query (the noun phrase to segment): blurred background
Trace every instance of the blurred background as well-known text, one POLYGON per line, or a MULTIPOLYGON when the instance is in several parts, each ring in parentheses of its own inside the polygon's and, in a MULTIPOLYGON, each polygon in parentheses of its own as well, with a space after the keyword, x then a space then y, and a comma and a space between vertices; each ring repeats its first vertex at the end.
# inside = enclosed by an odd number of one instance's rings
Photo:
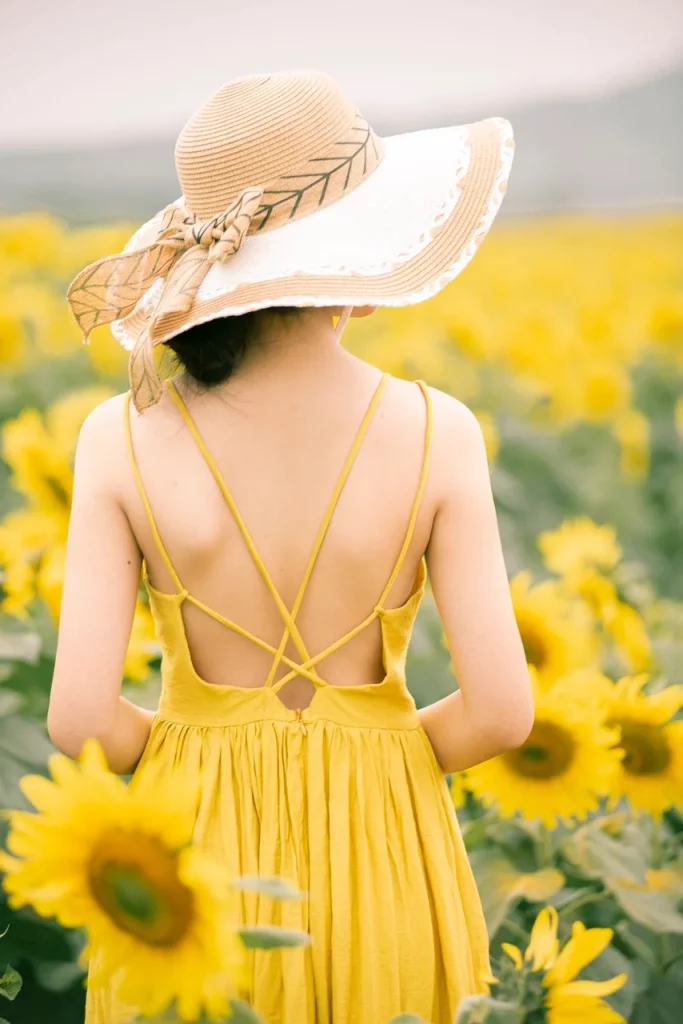
MULTIPOLYGON (((51 748, 43 730, 58 620, 75 442, 84 416, 104 398, 127 389, 126 356, 104 327, 84 347, 65 302, 65 288, 83 265, 121 249, 136 226, 180 194, 173 157, 175 139, 190 114, 227 80, 248 73, 316 67, 336 77, 381 135, 502 115, 513 123, 518 149, 502 213, 472 265, 446 291, 418 307, 381 312, 348 328, 348 343, 357 353, 400 376, 422 377, 473 408, 484 431, 515 606, 528 658, 551 687, 569 671, 588 671, 615 683, 629 674, 645 673, 653 694, 671 693, 670 713, 657 724, 658 761, 629 748, 621 784, 612 794, 625 813, 626 875, 639 857, 640 902, 628 901, 610 881, 615 869, 564 847, 561 821, 552 833, 553 869, 561 880, 538 895, 499 881, 531 871, 527 846, 539 816, 520 779, 458 785, 461 818, 480 883, 487 886, 487 912, 493 945, 529 926, 541 898, 557 904, 584 878, 603 888, 602 909, 581 911, 581 918, 616 928, 604 972, 626 970, 629 983, 612 1001, 626 1019, 643 1024, 674 1024, 683 998, 683 870, 680 853, 683 752, 675 687, 683 683, 683 9, 682 0, 478 0, 421 0, 420 5, 350 0, 337 7, 308 1, 171 4, 155 0, 121 0, 115 5, 4 0, 0 74, 0 799, 6 808, 24 805, 17 783, 26 771, 43 771, 51 748), (508 831, 475 829, 483 805, 497 807, 508 831), (527 845, 509 838, 516 827, 525 831, 527 845), (628 770, 644 785, 629 792, 628 770)), ((50 922, 0 906, 0 957, 21 968, 25 988, 4 1013, 10 1022, 75 1022, 82 1018, 82 972, 74 960, 81 940, 50 922)), ((432 701, 455 687, 434 606, 427 599, 415 632, 409 676, 418 704, 432 701)), ((159 687, 158 651, 145 595, 141 590, 126 668, 125 692, 153 707, 159 687)), ((593 816, 577 796, 575 817, 603 835, 614 818, 593 816)), ((577 747, 595 722, 586 720, 572 738, 577 747)))
POLYGON ((5 102, 0 130, 2 197, 4 208, 22 210, 38 205, 79 221, 118 217, 144 218, 178 194, 172 155, 175 138, 192 111, 229 78, 262 71, 319 68, 338 78, 379 132, 389 134, 495 115, 511 118, 519 140, 515 176, 506 204, 506 214, 561 210, 613 209, 676 203, 683 197, 683 145, 679 129, 683 90, 683 5, 677 0, 606 0, 545 3, 541 0, 486 0, 468 5, 458 0, 429 0, 419 5, 353 0, 334 10, 313 2, 243 4, 205 0, 190 12, 182 5, 120 0, 114 11, 84 0, 72 0, 59 6, 9 0, 3 15, 4 54, 0 82, 5 102))

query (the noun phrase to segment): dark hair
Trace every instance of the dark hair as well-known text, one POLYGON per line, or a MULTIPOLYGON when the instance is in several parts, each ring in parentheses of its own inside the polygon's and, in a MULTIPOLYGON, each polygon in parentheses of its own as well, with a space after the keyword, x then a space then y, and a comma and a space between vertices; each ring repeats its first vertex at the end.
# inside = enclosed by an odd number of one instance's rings
POLYGON ((300 313, 299 307, 273 307, 266 309, 251 311, 243 314, 217 318, 195 325, 167 340, 164 345, 174 352, 183 368, 194 381, 208 388, 219 385, 227 381, 242 361, 248 349, 258 338, 260 323, 265 315, 283 314, 289 316, 300 313))

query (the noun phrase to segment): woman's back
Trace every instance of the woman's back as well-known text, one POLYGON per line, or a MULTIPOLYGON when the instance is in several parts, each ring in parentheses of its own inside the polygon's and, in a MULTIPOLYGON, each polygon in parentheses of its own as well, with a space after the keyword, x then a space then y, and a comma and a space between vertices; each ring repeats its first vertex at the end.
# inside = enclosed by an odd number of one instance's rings
MULTIPOLYGON (((366 413, 371 415, 335 504, 296 619, 311 656, 326 648, 371 613, 394 567, 405 538, 425 460, 426 402, 418 385, 391 377, 370 411, 382 374, 338 347, 310 352, 307 332, 293 327, 289 331, 287 352, 242 368, 219 392, 196 395, 177 383, 185 408, 205 444, 286 607, 293 608, 319 529, 366 413)), ((184 587, 201 601, 277 648, 283 632, 283 619, 251 555, 228 504, 177 404, 168 395, 144 418, 130 410, 134 455, 160 535, 184 587)), ((273 655, 215 620, 190 602, 183 602, 183 616, 194 668, 207 682, 254 687, 263 685, 271 668, 273 655)), ((349 686, 381 681, 384 673, 378 620, 318 664, 319 673, 332 685, 349 686)), ((123 502, 146 560, 151 584, 161 592, 173 592, 174 582, 155 541, 131 472, 123 502)), ((405 602, 430 535, 433 513, 428 485, 420 502, 410 544, 386 601, 388 608, 405 602)), ((306 706, 313 692, 310 681, 295 678, 280 693, 289 707, 306 706)), ((295 658, 298 652, 290 637, 284 654, 295 658)), ((289 671, 282 663, 276 670, 275 681, 289 671)))

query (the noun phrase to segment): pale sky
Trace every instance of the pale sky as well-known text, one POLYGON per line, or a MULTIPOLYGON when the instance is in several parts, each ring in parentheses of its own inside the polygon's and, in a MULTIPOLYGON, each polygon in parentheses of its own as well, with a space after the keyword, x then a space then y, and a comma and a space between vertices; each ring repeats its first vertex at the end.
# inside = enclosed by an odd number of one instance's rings
POLYGON ((177 132, 195 109, 227 80, 247 73, 316 68, 336 76, 367 117, 392 122, 412 121, 428 111, 445 117, 475 108, 496 115, 498 105, 605 93, 683 65, 683 0, 341 0, 250 0, 112 0, 2 0, 0 78, 0 146, 68 145, 177 132))

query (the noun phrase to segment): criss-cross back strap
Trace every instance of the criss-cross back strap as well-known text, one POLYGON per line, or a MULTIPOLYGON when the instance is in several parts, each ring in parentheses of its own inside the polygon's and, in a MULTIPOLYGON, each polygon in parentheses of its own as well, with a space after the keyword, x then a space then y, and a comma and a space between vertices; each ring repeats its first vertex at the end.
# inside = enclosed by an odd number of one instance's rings
MULTIPOLYGON (((313 551, 295 602, 294 610, 290 612, 278 592, 218 467, 173 381, 168 381, 169 392, 186 422, 228 505, 252 558, 276 604, 285 624, 285 631, 275 657, 275 670, 281 659, 290 635, 301 657, 310 660, 309 654, 294 619, 302 600, 321 545, 333 514, 337 501, 388 378, 388 374, 383 374, 364 417, 329 503, 314 545, 313 551)), ((275 671, 271 670, 268 679, 269 686, 275 671)))
MULTIPOLYGON (((388 374, 384 373, 380 380, 357 432, 331 496, 317 535, 313 548, 291 611, 292 620, 295 620, 299 611, 322 545, 344 486, 357 455, 388 379, 388 374)), ((271 686, 283 655, 290 634, 286 626, 266 681, 265 686, 271 686)))
MULTIPOLYGON (((379 599, 372 612, 361 622, 321 652, 299 665, 290 665, 291 671, 280 679, 273 686, 273 690, 277 691, 294 677, 315 670, 315 666, 363 631, 384 609, 383 605, 400 571, 412 539, 419 510, 428 475, 432 440, 433 422, 431 402, 426 384, 421 380, 416 381, 422 392, 425 401, 426 417, 425 436, 421 471, 404 539, 396 561, 379 599)), ((288 661, 283 656, 282 661, 288 661)))
MULTIPOLYGON (((131 465, 138 490, 140 494, 154 540, 177 590, 176 596, 192 603, 217 621, 274 655, 279 654, 275 647, 221 614, 192 595, 183 584, 162 541, 140 473, 134 451, 130 421, 130 406, 133 392, 129 391, 124 402, 124 417, 126 442, 131 465)), ((290 658, 282 655, 281 659, 295 674, 306 678, 315 683, 319 683, 320 679, 314 668, 302 668, 290 658)), ((311 660, 304 646, 301 656, 311 660)), ((146 562, 143 558, 143 572, 147 575, 146 562)))
MULTIPOLYGON (((426 424, 423 461, 420 477, 403 543, 395 564, 378 602, 371 613, 360 623, 324 650, 312 657, 307 652, 292 618, 298 610, 319 551, 340 494, 389 375, 384 375, 377 388, 342 470, 319 531, 292 613, 288 611, 281 600, 279 604, 286 626, 283 641, 278 649, 202 602, 185 588, 177 573, 161 539, 135 458, 130 423, 131 391, 127 394, 124 406, 125 433, 132 469, 156 545, 178 591, 177 596, 189 601, 216 620, 275 656, 275 664, 284 663, 291 671, 271 686, 275 692, 297 675, 305 677, 316 685, 325 684, 318 675, 315 666, 365 629, 383 610, 383 605, 398 575, 411 541, 428 472, 432 433, 432 418, 431 405, 426 385, 421 381, 416 382, 422 390, 426 406, 426 424), (305 659, 300 665, 282 652, 290 634, 299 649, 300 656, 305 659)), ((257 564, 263 567, 264 579, 270 579, 228 492, 226 497, 249 548, 257 564)), ((216 466, 214 473, 221 488, 227 490, 216 466)), ((210 467, 216 465, 200 440, 210 467)), ((196 438, 199 434, 190 418, 188 422, 196 438)), ((272 588, 279 599, 271 580, 272 588)))
POLYGON ((169 392, 185 421, 195 441, 228 505, 251 556, 258 570, 271 594, 284 621, 291 631, 292 638, 301 657, 310 658, 303 640, 288 610, 275 586, 259 553, 214 459, 176 387, 171 379, 167 383, 169 392))

